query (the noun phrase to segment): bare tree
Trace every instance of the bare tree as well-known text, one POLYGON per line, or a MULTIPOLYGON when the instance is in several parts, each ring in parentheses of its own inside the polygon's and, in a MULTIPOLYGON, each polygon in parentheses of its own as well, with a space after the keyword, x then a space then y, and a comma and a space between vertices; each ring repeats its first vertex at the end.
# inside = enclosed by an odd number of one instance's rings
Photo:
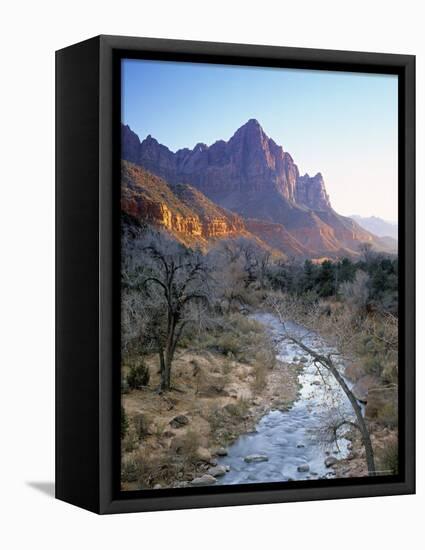
POLYGON ((340 286, 339 290, 341 294, 345 299, 353 308, 361 313, 365 313, 369 302, 369 286, 370 278, 368 274, 361 270, 357 270, 353 282, 343 282, 340 286))
POLYGON ((272 257, 270 252, 266 250, 260 254, 259 263, 259 278, 261 289, 264 289, 266 285, 265 286, 267 275, 269 271, 272 257))
MULTIPOLYGON (((338 430, 345 425, 349 425, 359 430, 361 435, 363 444, 365 451, 368 470, 369 475, 374 475, 376 471, 375 465, 374 454, 369 431, 360 406, 356 398, 340 372, 334 358, 338 353, 321 354, 309 346, 303 341, 303 337, 298 337, 287 328, 287 320, 291 320, 305 324, 307 317, 304 312, 300 315, 299 303, 286 297, 272 296, 269 300, 269 305, 277 315, 283 327, 288 338, 296 344, 313 358, 314 363, 318 369, 322 368, 326 371, 331 374, 349 400, 355 416, 355 422, 344 418, 333 424, 333 430, 336 439, 338 430)), ((310 324, 309 328, 315 329, 314 322, 322 322, 319 307, 314 310, 310 310, 309 314, 310 324)), ((340 340, 341 345, 345 345, 350 338, 350 334, 343 334, 345 341, 340 340)), ((340 335, 343 332, 340 326, 340 335)))
MULTIPOLYGON (((137 319, 141 338, 145 346, 149 346, 158 353, 160 366, 160 391, 167 391, 171 389, 171 370, 176 348, 188 324, 194 320, 190 306, 195 302, 209 305, 209 271, 201 254, 191 251, 159 234, 147 239, 139 239, 127 254, 127 263, 123 270, 123 286, 125 291, 133 295, 133 320, 137 319)), ((198 317, 202 310, 198 308, 198 317)))
POLYGON ((242 243, 242 239, 235 241, 225 241, 220 243, 213 249, 209 252, 207 260, 214 273, 213 277, 214 293, 217 299, 219 308, 225 313, 229 313, 234 309, 244 308, 246 304, 247 293, 246 288, 247 273, 245 269, 245 260, 242 243))

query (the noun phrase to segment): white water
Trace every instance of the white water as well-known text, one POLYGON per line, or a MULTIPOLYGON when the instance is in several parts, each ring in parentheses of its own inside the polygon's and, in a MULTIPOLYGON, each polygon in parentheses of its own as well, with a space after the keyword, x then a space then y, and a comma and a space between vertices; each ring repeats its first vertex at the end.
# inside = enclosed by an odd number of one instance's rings
POLYGON ((255 431, 241 436, 228 449, 228 455, 219 459, 219 464, 230 466, 230 471, 224 476, 216 480, 218 485, 237 484, 328 478, 336 476, 334 470, 325 466, 325 459, 330 455, 340 459, 346 457, 348 440, 341 436, 336 444, 325 443, 323 435, 323 427, 329 424, 330 419, 353 419, 353 413, 350 403, 335 379, 322 368, 320 374, 311 357, 288 338, 287 334, 291 334, 302 340, 305 345, 323 354, 334 352, 317 334, 307 332, 304 327, 288 322, 285 331, 278 319, 269 314, 257 314, 252 317, 267 327, 277 346, 277 359, 290 363, 299 363, 302 357, 306 357, 307 361, 298 379, 302 386, 299 397, 294 403, 291 409, 286 411, 272 410, 259 421, 255 431), (269 461, 250 463, 245 462, 244 457, 255 454, 266 454, 269 461), (297 469, 301 464, 309 464, 309 471, 300 473, 297 469))

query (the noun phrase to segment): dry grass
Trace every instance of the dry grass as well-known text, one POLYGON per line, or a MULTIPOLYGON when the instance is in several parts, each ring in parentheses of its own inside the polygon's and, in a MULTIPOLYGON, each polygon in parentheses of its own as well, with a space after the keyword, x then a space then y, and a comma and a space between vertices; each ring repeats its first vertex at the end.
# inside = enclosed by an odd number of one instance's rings
POLYGON ((172 391, 160 394, 156 391, 159 383, 158 361, 156 356, 147 357, 146 362, 150 375, 149 387, 130 391, 123 395, 123 404, 127 415, 129 427, 123 441, 122 482, 123 490, 151 487, 159 483, 163 486, 173 486, 183 481, 188 481, 207 470, 215 449, 229 444, 241 434, 254 428, 258 420, 276 399, 278 393, 280 402, 291 403, 298 393, 297 372, 289 365, 280 364, 276 368, 272 343, 267 338, 261 325, 239 314, 230 315, 231 324, 227 336, 222 330, 210 334, 204 343, 193 341, 190 348, 178 350, 173 364, 172 379, 172 391), (185 415, 189 421, 184 427, 174 428, 170 423, 177 415, 185 415))

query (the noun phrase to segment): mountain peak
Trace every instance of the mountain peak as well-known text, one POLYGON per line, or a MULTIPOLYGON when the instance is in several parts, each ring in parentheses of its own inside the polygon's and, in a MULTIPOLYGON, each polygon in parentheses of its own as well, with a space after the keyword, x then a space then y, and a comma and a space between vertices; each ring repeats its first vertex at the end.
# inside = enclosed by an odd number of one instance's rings
POLYGON ((248 120, 245 124, 240 127, 239 130, 244 130, 259 131, 263 133, 264 133, 264 131, 257 119, 252 118, 248 120))
POLYGON ((246 125, 257 126, 257 127, 261 127, 261 126, 257 119, 253 118, 252 118, 247 121, 246 125))
POLYGON ((236 130, 233 136, 228 143, 248 143, 250 148, 253 149, 259 148, 264 150, 265 143, 271 141, 265 133, 258 120, 254 119, 249 119, 246 123, 236 130))

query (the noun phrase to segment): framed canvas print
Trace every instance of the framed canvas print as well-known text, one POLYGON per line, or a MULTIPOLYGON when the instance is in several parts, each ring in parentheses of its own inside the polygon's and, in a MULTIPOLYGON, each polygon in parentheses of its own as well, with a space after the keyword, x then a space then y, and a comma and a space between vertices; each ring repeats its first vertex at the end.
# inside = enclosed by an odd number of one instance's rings
POLYGON ((108 513, 414 493, 415 488, 414 399, 414 223, 415 105, 413 56, 103 36, 57 51, 56 117, 57 225, 56 496, 61 499, 99 513, 108 513))

